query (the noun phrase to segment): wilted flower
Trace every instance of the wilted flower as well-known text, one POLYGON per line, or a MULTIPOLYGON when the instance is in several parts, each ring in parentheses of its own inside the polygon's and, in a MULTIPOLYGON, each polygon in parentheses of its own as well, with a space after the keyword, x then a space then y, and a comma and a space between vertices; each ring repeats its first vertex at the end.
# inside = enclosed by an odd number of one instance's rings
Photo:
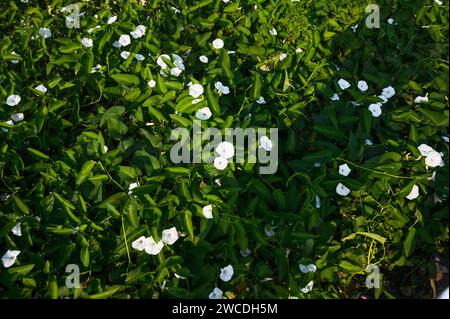
POLYGON ((266 104, 265 98, 262 96, 260 96, 256 101, 256 103, 261 104, 266 104))
POLYGON ((138 183, 134 182, 130 184, 128 190, 130 191, 127 193, 131 194, 133 189, 137 188, 138 187, 138 183))
POLYGON ((4 267, 7 268, 11 267, 15 262, 17 258, 17 257, 21 252, 18 250, 7 250, 7 251, 2 257, 2 262, 4 267))
POLYGON ((199 57, 199 60, 203 63, 208 63, 209 60, 207 56, 203 55, 199 57))
POLYGON ((89 38, 86 38, 86 37, 82 39, 81 42, 83 46, 89 48, 93 47, 93 40, 89 38))
POLYGON ((241 250, 240 251, 241 256, 245 258, 246 257, 250 256, 251 254, 251 250, 249 248, 245 248, 247 249, 241 250))
POLYGON ((287 54, 285 53, 280 53, 279 58, 280 61, 284 60, 287 56, 287 54))
POLYGON ((96 65, 96 66, 91 69, 91 73, 95 73, 99 71, 100 70, 102 66, 99 64, 96 65))
POLYGON ((428 96, 423 97, 421 96, 417 96, 414 101, 416 104, 425 103, 429 101, 428 96))
MULTIPOLYGON (((6 121, 4 122, 5 124, 14 125, 14 122, 11 120, 6 121)), ((2 127, 1 129, 3 132, 7 132, 10 131, 6 128, 2 127)))
POLYGON ((164 230, 163 229, 162 236, 162 241, 168 245, 171 245, 175 243, 178 239, 178 232, 175 227, 172 227, 172 228, 164 230))
POLYGON ((113 17, 109 17, 107 21, 107 24, 111 24, 115 22, 116 22, 117 18, 117 16, 111 16, 113 17))
POLYGON ((313 289, 314 283, 313 281, 310 281, 305 287, 300 289, 301 292, 303 293, 307 293, 311 291, 313 289))
POLYGON ((201 84, 193 84, 189 86, 189 95, 193 97, 193 98, 197 98, 203 94, 204 90, 201 84))
POLYGON ((131 36, 135 39, 141 38, 141 37, 145 35, 146 29, 147 28, 143 25, 138 25, 131 33, 130 31, 131 36))
POLYGON ((264 227, 264 231, 267 237, 271 237, 274 236, 275 232, 275 227, 271 225, 267 225, 264 227))
POLYGON ((12 95, 8 96, 8 97, 6 101, 6 104, 10 106, 16 106, 21 101, 21 97, 18 95, 12 95))
POLYGON ((351 86, 349 82, 344 79, 340 78, 342 79, 338 80, 338 84, 342 90, 345 90, 351 86))
POLYGON ((273 28, 269 30, 269 34, 276 36, 278 34, 276 29, 274 28, 273 28))
POLYGON ((39 35, 45 39, 48 38, 50 38, 52 34, 51 35, 51 30, 49 28, 41 27, 39 30, 39 35))
POLYGON ((210 204, 208 205, 203 207, 202 210, 203 216, 208 219, 213 219, 212 210, 212 205, 210 204))
POLYGON ((262 148, 267 151, 271 151, 273 146, 272 141, 266 136, 261 136, 259 140, 260 144, 260 146, 258 147, 262 148))
POLYGON ((339 99, 340 99, 338 94, 336 93, 334 93, 332 97, 330 99, 334 101, 339 101, 339 99))
POLYGON ((212 113, 209 107, 205 107, 200 109, 196 112, 196 117, 200 120, 208 120, 212 115, 212 113))
POLYGON ((336 187, 336 193, 342 196, 346 196, 351 192, 349 188, 346 187, 346 186, 341 183, 339 183, 336 187))
POLYGON ((223 40, 219 39, 215 39, 212 43, 212 44, 215 49, 220 49, 224 47, 224 44, 223 40))
POLYGON ((348 164, 343 164, 339 166, 339 174, 344 176, 348 176, 351 171, 350 166, 349 168, 348 164))
POLYGON ((136 54, 135 57, 135 59, 139 61, 143 61, 145 59, 144 55, 140 54, 136 54))
POLYGON ((220 276, 219 276, 222 281, 227 282, 232 278, 234 274, 234 270, 232 265, 229 265, 225 267, 220 269, 220 276))
POLYGON ((318 210, 321 206, 321 201, 320 197, 316 194, 315 197, 316 207, 318 210))
POLYGON ((413 185, 412 189, 408 195, 406 197, 407 199, 412 200, 418 197, 419 195, 419 187, 417 185, 413 185))
POLYGON ((21 229, 21 224, 20 222, 16 224, 12 229, 13 230, 11 230, 14 235, 19 237, 22 236, 21 229))

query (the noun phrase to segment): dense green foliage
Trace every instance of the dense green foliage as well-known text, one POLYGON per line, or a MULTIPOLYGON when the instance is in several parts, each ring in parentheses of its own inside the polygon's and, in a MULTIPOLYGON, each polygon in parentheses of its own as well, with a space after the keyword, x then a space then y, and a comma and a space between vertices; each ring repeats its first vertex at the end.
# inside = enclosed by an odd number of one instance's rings
POLYGON ((0 5, 0 227, 0 256, 9 249, 21 251, 13 267, 0 267, 0 296, 8 298, 105 298, 207 298, 215 286, 223 290, 225 298, 355 298, 363 294, 374 298, 431 297, 429 281, 437 275, 435 256, 448 261, 448 144, 441 136, 448 137, 448 7, 431 0, 379 0, 380 28, 365 28, 367 1, 283 0, 185 0, 121 0, 77 2, 83 13, 80 28, 68 29, 62 8, 72 3, 68 0, 4 1, 0 5), (259 175, 258 164, 232 164, 221 172, 209 164, 173 164, 169 157, 171 147, 170 132, 175 126, 191 128, 196 110, 209 105, 213 115, 202 127, 279 127, 279 166, 276 175, 259 175), (132 249, 132 242, 141 236, 161 237, 162 230, 174 227, 184 235, 155 256, 132 249), (175 53, 183 57, 185 69, 179 76, 161 76, 158 55, 175 53), (131 56, 124 60, 113 43, 139 25, 146 26, 146 34, 126 47, 131 56), (417 146, 425 143, 441 153, 445 166, 427 167, 417 146), (380 117, 373 117, 368 108, 388 85, 394 87, 396 94, 383 105, 380 117), (65 288, 66 264, 80 265, 82 289, 65 288), (378 264, 384 281, 378 290, 365 287, 367 265, 378 264), (185 104, 190 81, 204 85, 204 101, 190 105, 185 104), (219 279, 220 268, 232 264, 235 275, 227 283, 219 279), (219 95, 213 86, 217 80, 230 87, 230 95, 219 95), (352 191, 347 197, 338 195, 335 188, 340 182, 352 191), (298 264, 316 264, 317 272, 302 273, 298 264), (205 219, 201 207, 212 204, 214 219, 205 219), (14 93, 22 99, 13 107, 4 102, 14 93), (5 123, 15 113, 24 113, 24 121, 5 123), (339 166, 347 163, 352 172, 347 176, 339 175, 339 166), (224 49, 214 49, 211 42, 218 37, 224 41, 224 49), (362 93, 357 87, 358 80, 367 80, 369 89, 362 93), (420 195, 412 201, 406 198, 416 184, 420 195), (50 28, 52 37, 44 38, 38 34, 41 27, 50 28), (337 82, 344 77, 352 86, 342 91, 337 82), (84 36, 93 40, 93 48, 83 46, 81 41, 84 36), (21 225, 21 237, 10 232, 19 221, 21 225), (313 280, 314 288, 306 294, 300 290, 313 280), (415 97, 428 95, 427 103, 414 103, 415 97), (249 248, 252 253, 244 258, 239 251, 249 248), (48 89, 45 93, 35 89, 40 83, 48 89), (200 55, 208 56, 209 63, 199 62, 200 55), (119 17, 115 23, 106 23, 111 16, 119 17), (142 62, 134 58, 135 53, 145 56, 142 62), (254 103, 262 95, 267 104, 254 103), (151 79, 157 83, 153 88, 147 84, 151 79), (130 183, 140 184, 129 192, 130 183), (339 101, 329 99, 338 92, 339 101))

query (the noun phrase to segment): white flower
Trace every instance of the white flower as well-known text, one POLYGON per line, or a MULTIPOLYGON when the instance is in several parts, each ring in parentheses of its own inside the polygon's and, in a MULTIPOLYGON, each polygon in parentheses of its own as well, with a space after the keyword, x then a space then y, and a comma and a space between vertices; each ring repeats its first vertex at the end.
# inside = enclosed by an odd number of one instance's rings
POLYGON ((146 27, 142 25, 139 25, 131 32, 130 33, 134 39, 136 39, 140 38, 145 35, 146 29, 146 27))
POLYGON ((128 59, 129 55, 130 57, 130 52, 128 51, 122 51, 120 54, 120 56, 124 59, 128 59))
POLYGON ((96 66, 91 69, 91 73, 95 73, 99 71, 100 70, 102 66, 99 64, 96 65, 96 66))
POLYGON ((278 34, 276 29, 275 28, 271 28, 273 29, 269 30, 269 34, 276 36, 278 34))
POLYGON ((449 137, 447 136, 441 136, 441 137, 445 142, 449 143, 449 137))
POLYGON ((442 155, 439 153, 435 151, 425 157, 425 165, 431 167, 436 167, 438 166, 443 167, 444 165, 444 163, 442 159, 442 155))
POLYGON ((148 85, 150 88, 154 88, 156 85, 156 81, 152 79, 149 81, 148 80, 148 85))
POLYGON ((366 139, 365 142, 366 145, 370 146, 374 145, 372 141, 370 139, 366 139))
POLYGON ((251 250, 249 248, 245 248, 247 249, 241 250, 240 251, 241 256, 245 258, 246 257, 250 256, 251 254, 251 250))
POLYGON ((346 187, 346 186, 341 183, 339 183, 336 187, 336 193, 342 196, 346 196, 351 192, 349 188, 346 187))
POLYGON ((81 42, 84 47, 89 48, 93 47, 93 40, 89 38, 84 37, 81 41, 81 42))
POLYGON ((12 232, 14 235, 19 237, 22 236, 21 229, 21 224, 20 222, 18 223, 12 228, 12 232))
POLYGON ((363 92, 367 91, 368 89, 368 85, 366 81, 362 80, 360 80, 357 85, 359 90, 363 92))
POLYGON ((162 249, 164 245, 162 241, 156 242, 155 241, 151 235, 150 237, 146 238, 144 243, 145 247, 145 249, 144 247, 146 253, 152 255, 157 255, 162 249))
POLYGON ((256 103, 261 104, 266 104, 265 98, 262 96, 260 96, 256 101, 256 103))
POLYGON ((47 91, 47 89, 44 85, 40 84, 34 88, 36 89, 34 90, 37 90, 43 93, 46 93, 47 91))
POLYGON ((391 86, 387 86, 389 87, 384 88, 381 94, 382 95, 388 99, 389 99, 395 95, 395 89, 391 86))
POLYGON ((390 18, 387 20, 388 24, 392 24, 391 25, 394 23, 394 19, 392 18, 390 18))
POLYGON ((223 0, 224 3, 227 3, 231 0, 223 0))
POLYGON ((280 53, 279 58, 280 61, 284 60, 287 56, 287 54, 285 53, 280 53))
POLYGON ((233 144, 229 142, 225 141, 223 142, 222 142, 217 145, 215 150, 218 155, 219 153, 219 156, 225 159, 229 159, 233 157, 235 152, 235 150, 233 144))
POLYGON ((196 112, 196 117, 200 120, 208 120, 212 115, 212 113, 209 107, 205 107, 200 109, 196 112))
MULTIPOLYGON (((5 124, 14 125, 14 122, 11 120, 6 121, 4 122, 5 124)), ((2 126, 1 130, 4 132, 8 132, 8 129, 7 128, 3 128, 2 126)))
POLYGON ((434 152, 437 152, 434 149, 426 144, 422 144, 418 146, 418 150, 420 151, 421 155, 426 157, 427 156, 434 152))
POLYGON ((234 271, 233 266, 231 265, 229 265, 225 267, 220 269, 220 279, 225 282, 228 282, 233 277, 234 271))
POLYGON ((206 206, 205 205, 202 209, 202 212, 203 216, 207 219, 213 219, 212 210, 213 212, 212 205, 210 204, 206 206))
POLYGON ((189 95, 193 97, 193 98, 197 98, 203 94, 204 90, 201 84, 193 84, 189 86, 189 95))
POLYGON ((275 227, 271 225, 267 225, 264 227, 264 231, 267 237, 271 237, 274 236, 275 232, 275 227))
POLYGON ((130 36, 126 34, 124 34, 120 36, 118 41, 121 47, 128 46, 131 42, 130 36))
POLYGON ((419 187, 417 185, 413 185, 412 189, 408 195, 406 197, 407 199, 412 200, 418 197, 419 195, 419 187))
POLYGON ((11 115, 11 119, 15 122, 19 122, 23 120, 24 118, 24 114, 22 113, 16 113, 11 115))
POLYGON ((10 106, 16 106, 21 101, 21 97, 18 95, 12 95, 8 96, 8 97, 6 101, 6 104, 10 106))
POLYGON ((2 262, 4 267, 7 268, 11 267, 15 262, 17 258, 17 257, 21 252, 17 250, 7 250, 7 251, 2 257, 2 262))
POLYGON ((171 74, 172 75, 178 77, 182 72, 182 70, 180 68, 176 67, 174 68, 172 68, 170 72, 171 74))
POLYGON ((209 299, 222 299, 223 297, 223 291, 220 289, 216 287, 209 295, 209 299))
POLYGON ((91 33, 97 29, 98 29, 102 28, 98 25, 94 27, 87 30, 88 33, 91 33))
POLYGON ((313 281, 310 281, 305 287, 300 289, 301 292, 303 293, 307 293, 311 291, 313 289, 314 283, 313 281))
POLYGON ((214 167, 219 170, 223 170, 227 167, 228 163, 228 160, 225 158, 219 156, 214 159, 214 167))
POLYGON ((199 57, 199 60, 203 63, 208 63, 209 60, 207 56, 203 55, 199 57))
POLYGON ((45 39, 48 38, 50 38, 52 34, 51 35, 51 30, 48 28, 41 27, 39 30, 39 35, 45 39))
POLYGON ((117 16, 111 16, 113 17, 109 17, 107 21, 107 24, 111 24, 115 22, 116 22, 117 18, 117 16))
POLYGON ((342 90, 345 90, 351 86, 349 82, 344 79, 340 78, 342 79, 338 80, 338 84, 342 90))
POLYGON ((381 95, 377 97, 383 100, 383 101, 379 103, 386 104, 384 103, 388 102, 388 100, 385 96, 381 95))
POLYGON ((302 53, 303 51, 304 53, 303 49, 299 48, 297 48, 295 52, 298 54, 302 53))
POLYGON ((339 101, 340 98, 339 97, 337 93, 334 93, 332 97, 330 99, 334 101, 339 101))
POLYGON ((320 209, 321 205, 321 201, 320 197, 316 194, 315 196, 316 206, 317 209, 320 209))
POLYGON ((374 117, 378 117, 382 114, 382 110, 381 108, 382 104, 380 103, 369 104, 368 110, 372 113, 373 118, 374 117))
POLYGON ((133 189, 137 188, 138 187, 138 183, 134 182, 130 184, 128 190, 129 190, 129 194, 131 194, 133 189))
POLYGON ((272 141, 266 136, 261 136, 259 140, 260 144, 260 146, 258 147, 262 148, 267 151, 271 151, 273 146, 272 141))
POLYGON ((164 230, 163 229, 162 236, 162 241, 168 245, 171 245, 175 243, 178 239, 178 232, 175 227, 172 227, 172 228, 164 230))
POLYGON ((299 264, 299 268, 302 273, 316 272, 317 268, 314 264, 302 265, 304 264, 299 264))
POLYGON ((351 171, 351 170, 347 164, 343 164, 339 166, 339 174, 344 176, 348 176, 351 171))
POLYGON ((135 57, 135 59, 139 61, 143 61, 145 59, 144 55, 140 54, 136 54, 135 57))
POLYGON ((417 96, 414 101, 416 104, 425 103, 429 101, 428 96, 423 97, 421 96, 417 96))
POLYGON ((215 49, 220 49, 224 47, 224 44, 223 40, 219 39, 215 39, 212 43, 212 44, 215 49))
POLYGON ((132 248, 133 248, 139 251, 144 251, 145 247, 145 236, 144 236, 139 237, 139 238, 132 242, 132 248))
POLYGON ((215 88, 217 89, 219 93, 226 95, 230 93, 230 90, 228 86, 224 86, 221 82, 217 81, 215 84, 215 88))

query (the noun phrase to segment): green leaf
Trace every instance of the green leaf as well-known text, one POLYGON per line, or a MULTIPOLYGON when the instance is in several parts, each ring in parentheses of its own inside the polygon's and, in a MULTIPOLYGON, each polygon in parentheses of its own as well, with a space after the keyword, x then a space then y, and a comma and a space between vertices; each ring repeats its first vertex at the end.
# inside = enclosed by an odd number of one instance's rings
POLYGON ((140 82, 138 77, 134 75, 130 74, 114 74, 110 76, 118 83, 126 87, 136 86, 139 85, 140 82))

